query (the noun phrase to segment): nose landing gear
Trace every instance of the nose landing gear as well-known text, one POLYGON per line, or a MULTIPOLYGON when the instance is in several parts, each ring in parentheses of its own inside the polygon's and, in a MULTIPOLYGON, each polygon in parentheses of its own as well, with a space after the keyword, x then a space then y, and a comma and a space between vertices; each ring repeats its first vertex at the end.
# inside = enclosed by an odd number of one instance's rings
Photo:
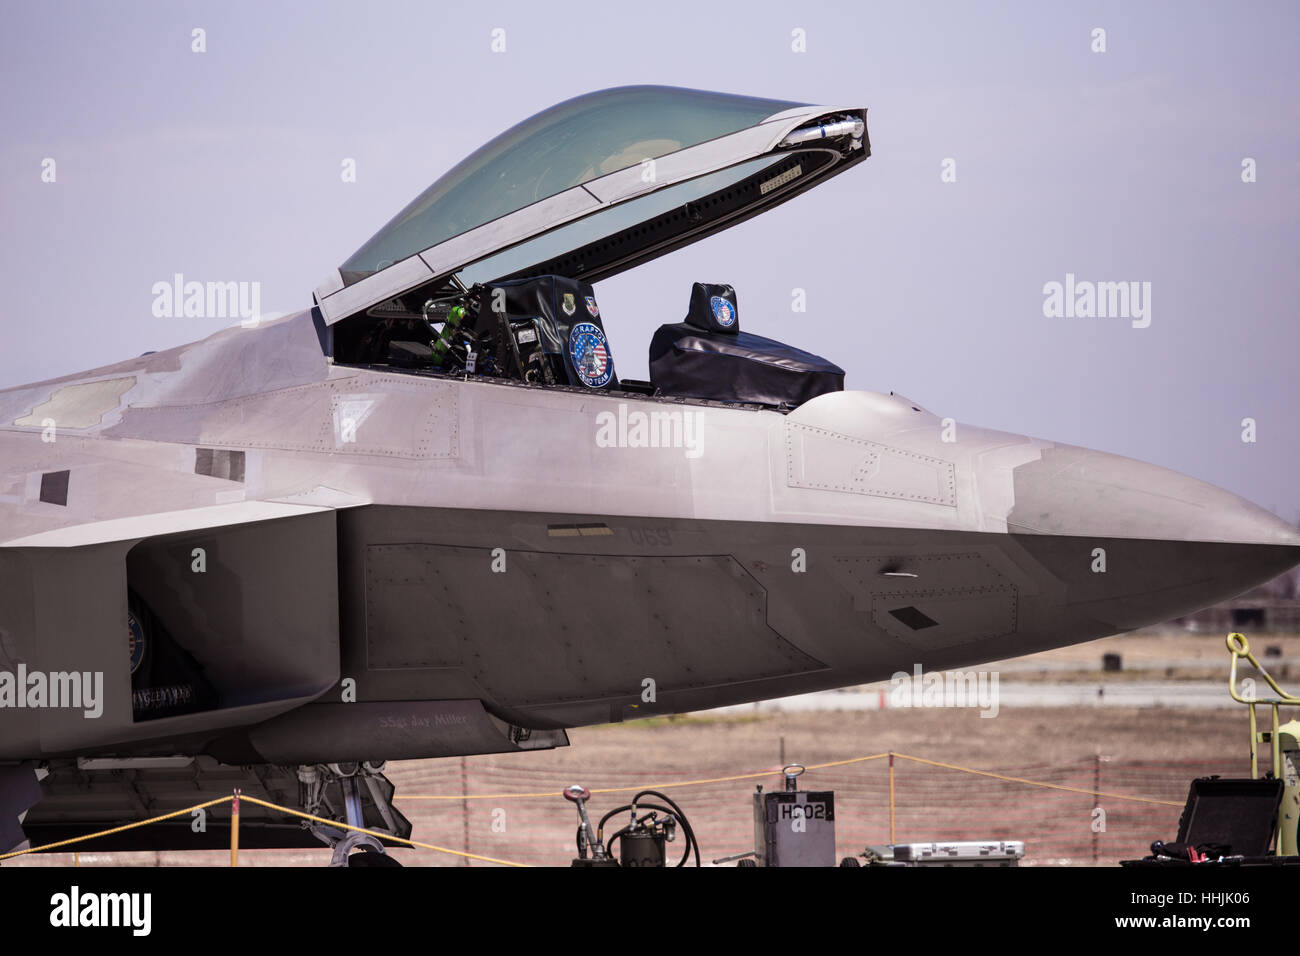
MULTIPOLYGON (((403 838, 409 837, 412 825, 392 806, 393 786, 382 773, 385 764, 381 762, 353 762, 299 767, 300 803, 310 814, 340 821, 350 827, 358 827, 403 838)), ((314 836, 333 849, 331 867, 399 867, 400 863, 388 855, 383 841, 372 835, 313 821, 308 827, 314 836)))

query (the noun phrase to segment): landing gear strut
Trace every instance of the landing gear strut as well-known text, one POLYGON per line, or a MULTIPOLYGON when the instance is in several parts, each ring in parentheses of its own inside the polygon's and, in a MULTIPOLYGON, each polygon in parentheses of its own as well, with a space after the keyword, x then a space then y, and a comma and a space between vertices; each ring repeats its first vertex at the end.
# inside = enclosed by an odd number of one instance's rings
MULTIPOLYGON (((298 770, 301 805, 311 814, 341 821, 351 827, 359 827, 399 837, 409 837, 411 825, 392 805, 393 786, 382 773, 384 762, 365 762, 301 766, 298 770)), ((387 854, 382 841, 374 836, 321 823, 305 824, 311 833, 333 849, 331 867, 393 867, 402 865, 387 854)))

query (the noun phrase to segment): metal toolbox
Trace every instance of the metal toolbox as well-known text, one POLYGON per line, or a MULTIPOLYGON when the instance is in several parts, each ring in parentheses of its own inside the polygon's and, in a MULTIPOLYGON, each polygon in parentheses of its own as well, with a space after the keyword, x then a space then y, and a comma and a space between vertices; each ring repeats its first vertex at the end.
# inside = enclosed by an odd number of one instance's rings
POLYGON ((1024 855, 1025 849, 1023 841, 954 841, 942 842, 899 844, 892 847, 893 860, 897 863, 913 866, 1018 866, 1018 862, 1024 855))

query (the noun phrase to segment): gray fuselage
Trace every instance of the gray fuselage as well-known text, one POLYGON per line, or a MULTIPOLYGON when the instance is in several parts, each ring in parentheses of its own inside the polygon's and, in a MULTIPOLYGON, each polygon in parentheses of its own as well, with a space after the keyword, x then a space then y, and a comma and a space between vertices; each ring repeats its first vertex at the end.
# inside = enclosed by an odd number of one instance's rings
POLYGON ((1300 537, 1289 525, 1226 491, 1138 461, 942 420, 901 397, 854 390, 824 395, 792 411, 331 365, 310 312, 259 328, 227 330, 201 342, 80 375, 0 393, 0 670, 103 672, 103 714, 93 720, 72 709, 0 709, 0 760, 67 754, 215 753, 228 761, 281 763, 432 756, 503 748, 486 727, 520 740, 572 726, 751 701, 887 678, 895 672, 976 664, 1100 637, 1185 614, 1262 582, 1300 561, 1300 537), (146 721, 133 719, 125 622, 129 591, 139 596, 211 682, 217 703, 198 712, 146 721))

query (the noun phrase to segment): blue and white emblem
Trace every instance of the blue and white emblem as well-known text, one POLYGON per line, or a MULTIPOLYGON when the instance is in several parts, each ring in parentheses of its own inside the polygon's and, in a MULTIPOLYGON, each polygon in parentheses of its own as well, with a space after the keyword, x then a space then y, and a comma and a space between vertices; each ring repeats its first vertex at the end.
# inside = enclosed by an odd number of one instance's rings
POLYGON ((720 296, 711 296, 710 303, 713 316, 718 325, 724 328, 730 328, 735 324, 736 318, 735 310, 731 303, 725 298, 720 296))
POLYGON ((584 384, 591 388, 601 388, 608 384, 612 377, 613 369, 605 336, 600 328, 592 323, 582 322, 572 326, 569 338, 569 352, 572 366, 584 384))
POLYGON ((130 657, 130 673, 134 674, 141 665, 146 649, 146 641, 142 626, 135 614, 128 609, 128 641, 130 657))
POLYGON ((585 302, 587 310, 592 317, 599 317, 600 312, 594 296, 585 296, 585 302))

